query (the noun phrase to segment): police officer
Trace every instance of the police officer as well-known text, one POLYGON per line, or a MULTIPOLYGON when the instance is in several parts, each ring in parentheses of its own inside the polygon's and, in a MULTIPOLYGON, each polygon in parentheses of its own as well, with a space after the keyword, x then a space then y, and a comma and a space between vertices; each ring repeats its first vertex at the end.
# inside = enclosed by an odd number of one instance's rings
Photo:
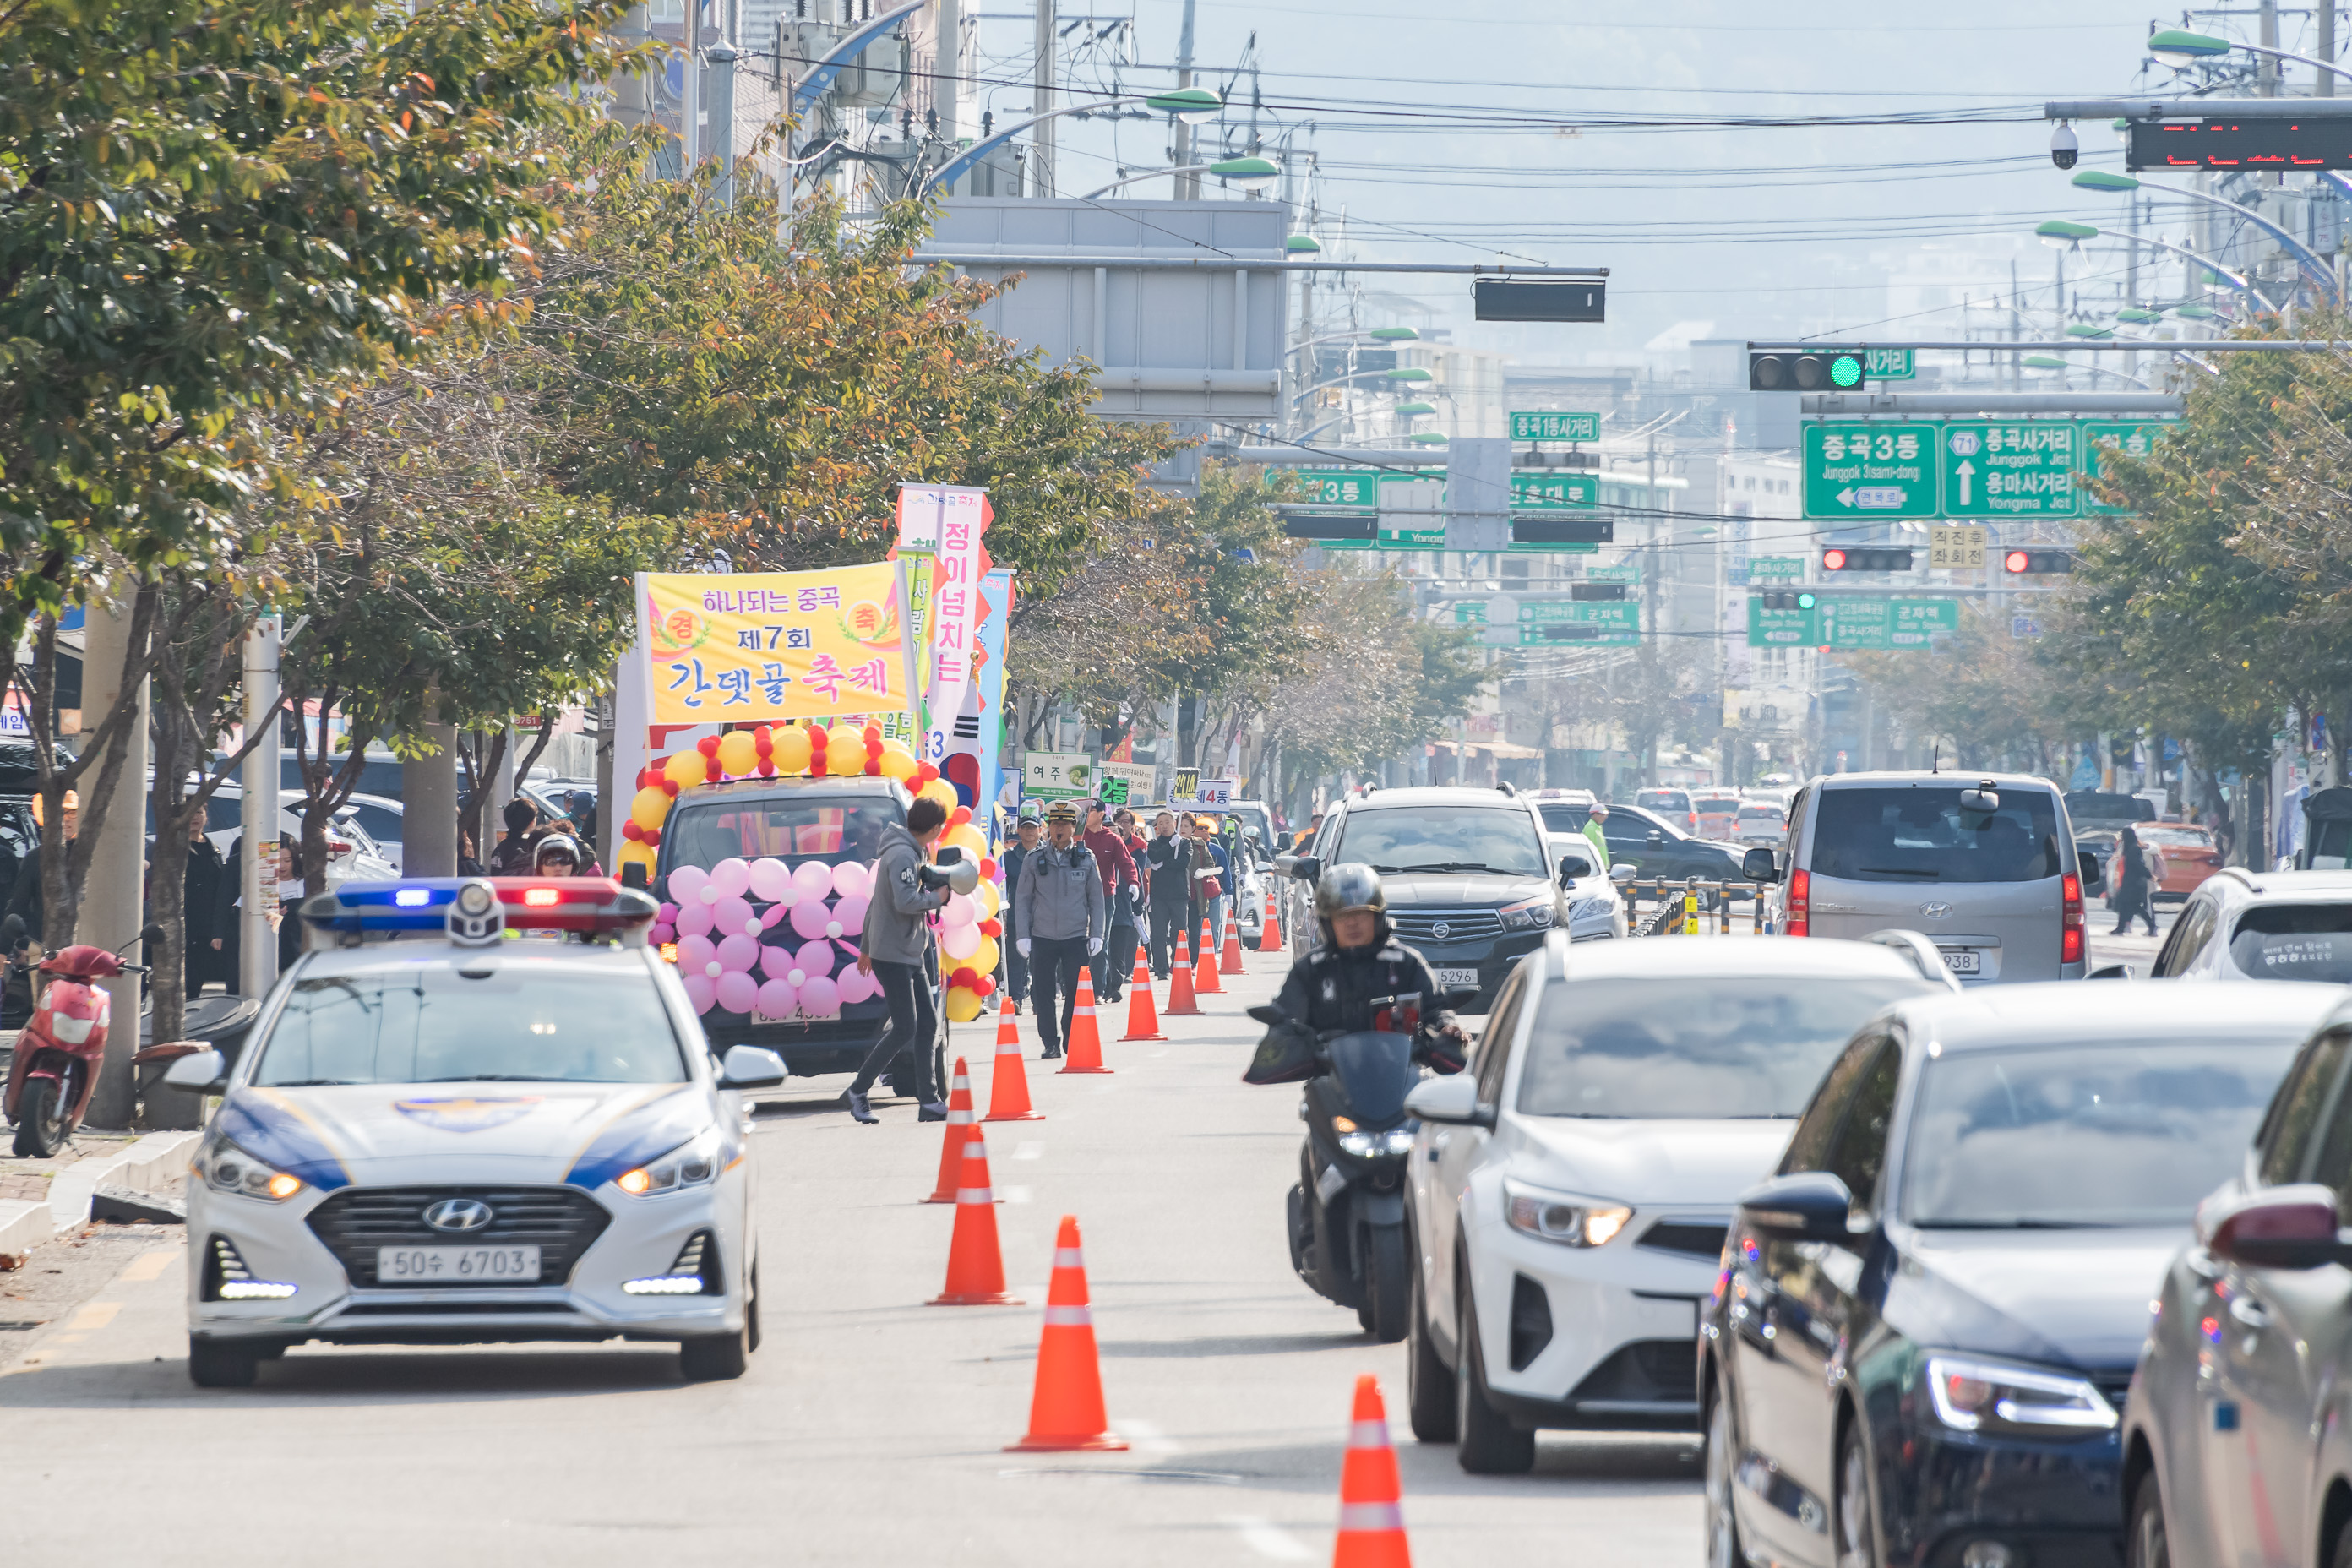
POLYGON ((1295 963, 1274 1004, 1293 1024, 1318 1032, 1365 1030, 1374 1026, 1373 998, 1414 994, 1421 995, 1423 1038, 1416 1053, 1441 1073, 1458 1071, 1466 1057, 1467 1038, 1451 1011, 1435 1005, 1439 991, 1428 964, 1418 952, 1395 941, 1380 875, 1367 863, 1342 863, 1324 869, 1317 884, 1314 906, 1324 941, 1295 963))
POLYGON ((1046 811, 1048 842, 1025 858, 1014 900, 1017 920, 1016 952, 1030 962, 1032 995, 1045 1058, 1062 1058, 1073 1018, 1078 971, 1103 952, 1108 926, 1105 893, 1095 857, 1076 837, 1077 813, 1072 802, 1056 800, 1046 811))

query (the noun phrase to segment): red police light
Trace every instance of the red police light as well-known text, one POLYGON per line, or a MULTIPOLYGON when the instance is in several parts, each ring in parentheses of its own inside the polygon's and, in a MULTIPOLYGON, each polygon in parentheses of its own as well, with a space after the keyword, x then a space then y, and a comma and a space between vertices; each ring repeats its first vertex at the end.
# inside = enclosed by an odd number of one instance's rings
POLYGON ((1823 551, 1822 566, 1825 571, 1837 572, 1844 570, 1847 563, 1847 553, 1844 550, 1832 548, 1823 551))
POLYGON ((2013 550, 2006 552, 2003 561, 2004 570, 2013 574, 2027 573, 2031 564, 2031 557, 2027 552, 2021 550, 2013 550))

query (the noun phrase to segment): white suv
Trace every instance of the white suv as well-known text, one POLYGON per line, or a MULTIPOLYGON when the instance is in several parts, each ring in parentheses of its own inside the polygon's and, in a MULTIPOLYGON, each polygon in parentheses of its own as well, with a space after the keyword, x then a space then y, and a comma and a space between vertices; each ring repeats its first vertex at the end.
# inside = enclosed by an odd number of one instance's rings
POLYGON ((2211 876, 2189 898, 2150 968, 2150 977, 2208 980, 2261 979, 2352 984, 2352 870, 2263 872, 2231 867, 2211 876))

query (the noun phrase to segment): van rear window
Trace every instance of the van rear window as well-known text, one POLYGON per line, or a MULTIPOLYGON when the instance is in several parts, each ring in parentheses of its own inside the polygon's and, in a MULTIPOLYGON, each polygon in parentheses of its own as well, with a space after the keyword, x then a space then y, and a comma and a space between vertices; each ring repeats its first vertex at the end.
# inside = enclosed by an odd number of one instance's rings
POLYGON ((1832 788, 1822 791, 1809 863, 1814 874, 1839 879, 1881 883, 1933 882, 2000 883, 2042 880, 2066 869, 2058 843, 2053 799, 2045 789, 2014 788, 2000 792, 1997 811, 1963 811, 1958 787, 1832 788))

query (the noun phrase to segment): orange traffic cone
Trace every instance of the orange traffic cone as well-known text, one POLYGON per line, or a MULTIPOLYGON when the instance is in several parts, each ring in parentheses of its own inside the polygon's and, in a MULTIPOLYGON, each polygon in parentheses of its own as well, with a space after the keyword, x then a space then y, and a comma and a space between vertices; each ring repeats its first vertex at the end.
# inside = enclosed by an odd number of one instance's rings
POLYGON ((1266 896, 1266 910, 1261 931, 1259 949, 1262 952, 1279 951, 1285 944, 1279 922, 1278 900, 1270 889, 1266 896))
POLYGON ((1220 971, 1238 975, 1243 973, 1242 949, 1238 931, 1238 919, 1228 918, 1225 939, 1220 961, 1220 971))
POLYGON ((992 1079, 990 1110, 982 1121, 991 1121, 1042 1120, 1045 1116, 1032 1108, 1013 1004, 1007 994, 1001 1005, 992 1079))
POLYGON ((1139 947, 1134 973, 1131 978, 1127 1031, 1120 1038, 1122 1042, 1158 1040, 1165 1038, 1159 1026, 1147 954, 1139 947))
POLYGON ((964 1143, 956 1199, 956 1215, 943 1293, 927 1304, 940 1305, 1023 1304, 1007 1294, 983 1137, 978 1126, 972 1126, 964 1143))
POLYGON ((1112 1071, 1103 1064, 1090 966, 1081 968, 1077 981, 1068 1039, 1066 1043, 1066 1059, 1061 1073, 1108 1073, 1112 1071))
POLYGON ((1171 999, 1165 1011, 1168 1016, 1196 1016, 1202 1013, 1195 998, 1192 966, 1188 937, 1181 930, 1177 934, 1177 947, 1171 973, 1171 999))
POLYGON ((973 1107, 966 1060, 960 1057, 955 1063, 939 1173, 934 1192, 924 1199, 924 1203, 952 1203, 957 1201, 957 1185, 961 1178, 963 1142, 973 1133, 973 1107))
POLYGON ((1064 1215, 1060 1223, 1034 1385, 1032 1408, 1026 1435, 1005 1451, 1125 1450, 1129 1446, 1108 1431, 1077 1223, 1074 1216, 1064 1215))
POLYGON ((1332 1568, 1410 1568, 1410 1552, 1401 1512, 1401 1482, 1397 1460, 1388 1435, 1383 1403, 1376 1377, 1367 1374, 1359 1377, 1355 1391, 1351 1426, 1341 1480, 1340 1516, 1332 1568))
POLYGON ((1210 919, 1204 914, 1201 925, 1193 982, 1196 994, 1220 994, 1222 990, 1210 919))

